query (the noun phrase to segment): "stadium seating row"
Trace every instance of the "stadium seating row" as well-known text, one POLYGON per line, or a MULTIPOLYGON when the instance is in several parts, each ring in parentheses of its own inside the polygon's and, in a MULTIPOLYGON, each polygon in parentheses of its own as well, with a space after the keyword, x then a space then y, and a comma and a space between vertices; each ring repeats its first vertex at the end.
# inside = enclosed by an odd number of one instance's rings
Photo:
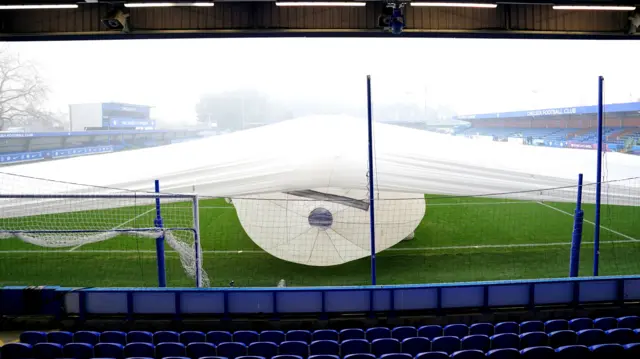
POLYGON ((295 355, 304 358, 316 355, 334 355, 344 357, 351 354, 371 353, 378 358, 386 354, 403 353, 413 357, 424 352, 445 352, 449 354, 462 350, 478 350, 484 353, 494 349, 514 349, 518 350, 541 346, 556 348, 573 345, 581 345, 587 347, 606 344, 617 344, 621 345, 640 343, 640 329, 615 328, 605 332, 600 329, 586 329, 578 332, 563 330, 550 333, 540 332, 532 332, 521 334, 506 333, 489 336, 481 334, 465 336, 461 339, 455 336, 445 336, 437 337, 432 340, 422 337, 405 338, 402 342, 393 338, 380 338, 370 342, 365 339, 351 339, 340 343, 330 340, 322 340, 314 341, 309 344, 301 341, 286 341, 278 344, 271 342, 254 342, 248 345, 238 342, 224 342, 217 345, 206 342, 194 342, 187 344, 176 342, 162 342, 155 345, 149 342, 132 342, 125 345, 117 342, 92 344, 86 343, 68 343, 64 345, 50 342, 37 344, 15 343, 23 348, 32 349, 36 359, 57 358, 49 353, 63 353, 68 350, 73 352, 84 351, 83 358, 93 356, 111 358, 155 356, 159 357, 186 356, 196 359, 207 356, 219 356, 232 359, 243 356, 257 356, 270 359, 279 355, 295 355), (39 355, 40 351, 47 354, 39 355))
POLYGON ((452 324, 444 327, 437 325, 428 325, 419 327, 405 326, 392 328, 376 327, 364 330, 357 328, 344 329, 340 331, 328 329, 312 331, 300 330, 292 330, 287 332, 272 330, 260 332, 243 330, 232 333, 225 331, 211 331, 207 333, 196 331, 185 331, 180 333, 173 331, 159 331, 154 333, 143 331, 131 331, 127 333, 118 331, 97 332, 91 331, 79 331, 75 333, 64 331, 48 332, 28 331, 21 334, 19 342, 31 344, 50 342, 64 344, 75 342, 93 344, 100 342, 107 342, 124 344, 132 342, 145 342, 158 344, 164 342, 179 342, 186 344, 193 342, 209 342, 215 344, 226 342, 239 342, 248 345, 254 342, 271 342, 279 344, 285 341, 299 341, 307 343, 320 340, 328 340, 340 342, 355 339, 365 339, 371 342, 376 339, 393 338, 401 341, 407 338, 420 337, 431 339, 442 336, 454 336, 460 338, 470 335, 480 334, 489 336, 508 333, 521 334, 532 332, 542 332, 549 333, 565 330, 579 331, 589 329, 599 329, 604 331, 619 328, 640 329, 640 316, 626 316, 621 318, 605 317, 593 319, 587 318, 578 318, 570 320, 556 319, 547 321, 501 322, 494 325, 490 323, 477 323, 470 326, 463 324, 452 324))
MULTIPOLYGON (((623 345, 617 344, 605 344, 588 347, 579 345, 564 346, 556 349, 544 346, 533 347, 520 350, 510 348, 502 349, 496 349, 485 352, 473 349, 456 351, 452 353, 437 351, 419 353, 414 356, 404 353, 389 353, 377 357, 373 354, 367 353, 358 353, 342 356, 343 359, 454 359, 519 359, 636 359, 640 357, 640 343, 623 345)), ((50 343, 43 343, 33 346, 23 343, 12 343, 2 347, 0 354, 3 359, 54 359, 58 358, 73 359, 103 359, 107 358, 120 359, 229 359, 232 357, 214 356, 185 356, 184 351, 177 351, 165 349, 161 343, 154 352, 152 345, 147 343, 134 349, 129 349, 133 343, 126 347, 114 345, 102 348, 98 345, 93 349, 89 344, 79 343, 72 343, 63 347, 58 344, 50 343), (167 354, 175 354, 171 356, 163 356, 167 354)), ((309 359, 340 359, 338 355, 322 354, 309 356, 309 359)), ((271 359, 304 359, 299 355, 278 355, 271 359)), ((234 359, 268 359, 260 356, 239 356, 234 359)))

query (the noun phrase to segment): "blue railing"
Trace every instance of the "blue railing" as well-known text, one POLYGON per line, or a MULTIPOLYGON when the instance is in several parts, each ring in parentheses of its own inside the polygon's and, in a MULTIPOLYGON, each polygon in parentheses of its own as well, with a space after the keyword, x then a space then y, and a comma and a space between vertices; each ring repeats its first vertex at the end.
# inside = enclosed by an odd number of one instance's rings
MULTIPOLYGON (((482 310, 519 307, 527 309, 546 307, 576 307, 590 303, 609 303, 618 305, 640 301, 640 276, 615 276, 611 277, 592 277, 421 285, 324 287, 280 288, 97 288, 78 289, 58 287, 44 287, 37 292, 42 298, 39 314, 80 316, 119 315, 129 317, 144 315, 166 315, 178 318, 187 315, 211 315, 225 317, 267 314, 274 317, 291 314, 316 314, 320 315, 383 312, 442 312, 474 308, 482 310)), ((0 291, 0 314, 18 315, 27 312, 24 299, 28 292, 27 287, 2 287, 0 291)))

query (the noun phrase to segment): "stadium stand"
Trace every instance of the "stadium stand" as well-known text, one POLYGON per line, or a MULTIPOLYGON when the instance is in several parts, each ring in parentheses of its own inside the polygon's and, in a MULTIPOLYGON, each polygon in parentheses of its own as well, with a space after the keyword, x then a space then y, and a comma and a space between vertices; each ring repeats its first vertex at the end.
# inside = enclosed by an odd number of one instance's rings
POLYGON ((182 358, 197 359, 208 358, 247 359, 323 359, 334 358, 352 359, 471 358, 607 358, 637 358, 640 351, 640 318, 636 316, 626 316, 618 318, 606 317, 595 318, 555 319, 546 321, 502 322, 498 323, 455 324, 445 326, 429 325, 418 327, 405 326, 399 327, 350 328, 339 331, 327 329, 313 331, 301 330, 282 331, 270 330, 259 332, 242 330, 234 332, 220 331, 205 332, 193 331, 176 332, 166 331, 149 332, 141 331, 119 332, 107 331, 103 332, 79 331, 73 333, 66 331, 55 331, 47 333, 39 331, 26 331, 20 334, 20 342, 4 344, 0 349, 2 359, 45 359, 61 357, 79 359, 102 358, 182 358), (309 338, 309 342, 303 340, 274 342, 260 340, 271 338, 279 341, 283 338, 304 339, 309 338), (232 341, 219 342, 220 337, 232 341), (395 333, 401 339, 389 337, 395 333), (352 338, 363 334, 366 338, 352 338), (126 344, 120 341, 126 337, 126 344), (487 334, 472 334, 480 332, 487 334))
MULTIPOLYGON (((509 138, 521 138, 526 139, 525 144, 588 149, 594 148, 597 140, 597 131, 596 106, 583 106, 554 109, 534 110, 458 116, 452 119, 470 122, 468 127, 459 128, 454 134, 460 136, 483 136, 492 137, 496 140, 505 140, 509 138)), ((605 106, 604 130, 603 135, 607 150, 612 151, 619 151, 634 154, 640 154, 640 118, 638 114, 640 103, 633 103, 613 104, 605 106)))

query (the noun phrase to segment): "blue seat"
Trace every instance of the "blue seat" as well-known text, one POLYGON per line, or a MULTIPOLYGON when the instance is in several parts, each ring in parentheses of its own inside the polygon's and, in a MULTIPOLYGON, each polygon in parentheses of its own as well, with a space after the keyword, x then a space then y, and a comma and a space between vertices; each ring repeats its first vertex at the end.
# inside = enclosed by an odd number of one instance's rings
POLYGON ((420 337, 415 337, 409 338, 403 340, 401 344, 402 352, 409 354, 415 357, 416 356, 421 353, 427 352, 431 351, 431 342, 428 338, 420 337))
POLYGON ((343 355, 343 359, 376 359, 376 356, 372 354, 368 353, 358 353, 356 354, 351 354, 344 356, 343 355))
POLYGON ((592 353, 591 359, 606 359, 623 358, 625 354, 625 349, 622 345, 618 344, 600 344, 598 345, 590 346, 589 348, 592 353))
POLYGON ((351 354, 364 353, 371 353, 370 343, 364 339, 350 339, 343 341, 340 345, 341 355, 344 356, 351 354))
POLYGON ((400 327, 392 328, 391 333, 391 337, 396 339, 402 342, 405 339, 409 338, 418 337, 416 328, 411 326, 404 326, 400 327))
POLYGON ((237 331, 233 333, 233 341, 245 344, 247 346, 252 343, 254 342, 258 342, 259 340, 259 335, 256 331, 252 331, 244 330, 242 331, 237 331))
POLYGON ((491 348, 494 349, 507 349, 505 348, 520 349, 520 339, 518 335, 513 333, 504 333, 502 334, 498 334, 490 337, 491 341, 491 348))
POLYGON ((253 342, 248 347, 248 356, 257 356, 262 357, 266 359, 270 359, 273 357, 278 355, 278 344, 271 342, 253 342))
POLYGON ((73 342, 73 335, 71 332, 65 331, 53 331, 55 332, 51 332, 47 333, 47 340, 48 342, 60 344, 64 346, 65 345, 73 342))
POLYGON ((180 333, 179 338, 181 343, 185 345, 187 345, 191 343, 200 342, 206 342, 206 337, 205 333, 198 331, 184 331, 180 333))
POLYGON ((437 337, 443 336, 443 330, 441 326, 437 325, 428 325, 418 328, 418 336, 421 337, 428 338, 428 339, 432 340, 437 337))
POLYGON ((375 328, 370 328, 365 331, 365 337, 368 341, 372 342, 377 339, 390 338, 391 338, 391 332, 389 328, 383 327, 373 327, 375 328))
POLYGON ((298 341, 286 341, 281 343, 279 347, 279 353, 282 355, 293 355, 298 356, 303 358, 307 358, 309 354, 308 353, 308 347, 307 343, 298 341))
POLYGON ((18 359, 31 358, 33 357, 32 352, 32 345, 25 343, 8 343, 0 347, 0 357, 3 359, 18 359))
POLYGON ((236 358, 238 359, 266 359, 264 358, 259 356, 245 355, 247 356, 242 356, 236 358))
POLYGON ((590 350, 586 346, 578 345, 570 345, 566 346, 562 346, 556 349, 556 359, 579 359, 583 358, 587 359, 590 355, 590 350))
POLYGON ((537 321, 526 321, 521 323, 520 326, 520 334, 521 334, 532 332, 543 332, 545 331, 545 327, 543 322, 539 321, 535 320, 537 321))
POLYGON ((569 329, 578 332, 582 330, 591 329, 593 329, 593 322, 594 321, 589 318, 574 318, 576 319, 569 320, 569 329))
POLYGON ((94 352, 92 344, 82 343, 70 343, 65 345, 64 344, 63 353, 65 358, 84 359, 89 359, 94 356, 94 352))
POLYGON ((548 334, 549 338, 549 345, 554 348, 559 348, 559 347, 575 345, 577 344, 577 335, 574 331, 568 330, 558 330, 560 331, 555 331, 548 334))
POLYGON ((141 357, 154 358, 155 356, 155 349, 153 344, 149 343, 128 343, 124 348, 124 354, 125 358, 137 357, 141 357))
POLYGON ((286 341, 301 341, 306 343, 310 343, 311 341, 311 337, 312 337, 310 332, 306 330, 291 330, 286 333, 285 338, 286 341))
POLYGON ((238 357, 248 355, 247 345, 241 342, 225 342, 227 343, 222 343, 217 346, 217 350, 218 356, 225 357, 229 359, 234 359, 238 357))
POLYGON ((172 331, 158 331, 153 334, 153 341, 156 345, 162 343, 169 343, 167 342, 175 343, 180 341, 179 337, 180 337, 178 332, 172 331))
POLYGON ((640 358, 640 343, 634 343, 630 344, 624 345, 625 351, 625 358, 628 359, 635 359, 640 358))
POLYGON ((432 342, 432 351, 441 352, 445 352, 450 355, 457 351, 461 350, 461 342, 458 337, 450 336, 442 336, 435 338, 432 342))
POLYGON ((216 346, 222 343, 227 342, 231 342, 233 341, 231 333, 230 333, 226 331, 209 331, 206 335, 206 340, 207 342, 215 344, 216 346))
POLYGON ((283 342, 285 341, 285 336, 284 332, 276 330, 269 330, 267 331, 262 331, 260 334, 259 338, 260 342, 270 342, 274 343, 278 345, 283 342))
POLYGON ((404 353, 388 353, 390 354, 385 354, 380 357, 380 359, 412 359, 413 357, 408 354, 404 353))
POLYGON ((463 324, 450 324, 452 325, 448 325, 443 328, 443 336, 454 336, 459 338, 460 339, 464 337, 469 335, 469 328, 467 325, 463 324))
POLYGON ((620 328, 624 328, 633 329, 640 328, 640 317, 634 315, 632 316, 626 316, 618 318, 618 323, 617 327, 620 328))
POLYGON ((485 359, 485 353, 479 350, 462 350, 460 351, 454 352, 451 356, 452 359, 485 359))
POLYGON ((600 329, 585 329, 587 330, 582 330, 576 333, 578 337, 577 344, 582 345, 589 347, 595 345, 603 344, 607 341, 606 335, 604 331, 600 329))
POLYGON ((520 345, 521 349, 533 347, 544 347, 549 345, 549 341, 548 336, 545 332, 529 332, 520 335, 520 345))
POLYGON ((127 343, 154 343, 154 337, 153 333, 146 331, 131 331, 127 333, 127 343))
POLYGON ((486 335, 479 334, 477 335, 470 335, 462 338, 461 343, 461 350, 480 350, 486 352, 490 350, 491 346, 491 342, 490 338, 486 335))
POLYGON ((548 333, 565 330, 569 330, 569 323, 567 320, 561 319, 552 319, 554 320, 549 320, 544 323, 544 331, 548 333))
POLYGON ((340 356, 340 344, 336 341, 322 340, 312 342, 309 346, 309 351, 310 355, 335 355, 340 356))
POLYGON ((177 342, 164 342, 156 345, 155 349, 156 351, 156 358, 161 359, 167 357, 186 357, 186 348, 184 344, 177 342))
POLYGON ((490 337, 494 334, 494 328, 493 324, 487 323, 474 323, 476 324, 472 324, 469 328, 469 334, 472 335, 486 335, 490 337))
POLYGON ((273 359, 304 359, 300 356, 284 354, 283 355, 279 355, 272 358, 273 359))
POLYGON ((503 334, 508 333, 519 334, 519 326, 517 323, 513 322, 503 322, 496 324, 494 328, 494 334, 503 334))
POLYGON ((520 351, 514 348, 504 348, 502 349, 494 349, 487 352, 486 356, 491 359, 516 359, 520 358, 520 351))
POLYGON ((555 354, 555 350, 549 347, 542 346, 540 347, 533 347, 522 349, 520 353, 523 359, 550 359, 554 358, 555 354))
POLYGON ((119 331, 105 331, 100 334, 100 338, 99 338, 101 343, 115 343, 123 345, 127 345, 126 337, 126 333, 119 331))
POLYGON ((371 342, 371 352, 378 357, 380 357, 385 354, 397 353, 401 353, 401 348, 400 343, 397 339, 389 338, 379 338, 381 339, 376 339, 371 342))
POLYGON ((47 335, 45 332, 39 331, 25 331, 20 334, 19 339, 21 343, 25 343, 27 344, 34 345, 40 343, 46 343, 47 341, 47 335))
POLYGON ((33 344, 32 353, 34 359, 46 359, 63 358, 63 346, 59 344, 55 343, 38 343, 34 345, 33 344))
POLYGON ((340 358, 336 355, 330 355, 320 354, 322 355, 317 355, 309 356, 309 359, 338 359, 340 358))
POLYGON ((347 340, 356 339, 365 339, 365 334, 364 330, 356 328, 350 328, 348 329, 344 329, 340 331, 340 341, 343 342, 347 340))
POLYGON ((623 345, 632 343, 637 340, 636 335, 632 329, 624 328, 618 328, 605 331, 606 336, 609 343, 614 343, 623 345))
MULTIPOLYGON (((226 359, 226 358, 218 356, 209 356, 205 357, 201 357, 198 359, 226 359)), ((134 359, 132 358, 126 358, 129 359, 134 359)))
POLYGON ((434 352, 427 352, 418 354, 415 358, 416 359, 449 359, 449 354, 445 352, 438 352, 432 351, 434 352))
MULTIPOLYGON (((169 357, 159 358, 162 359, 191 359, 187 357, 172 356, 174 357, 169 357)), ((98 358, 92 358, 95 359, 100 359, 98 358)), ((101 359, 105 359, 107 358, 103 358, 101 359)))
POLYGON ((340 340, 340 336, 338 331, 330 329, 324 329, 322 330, 317 330, 312 333, 312 341, 323 340, 331 340, 339 342, 340 340))
POLYGON ((117 343, 99 343, 94 346, 94 353, 95 357, 100 358, 105 358, 124 359, 124 345, 117 343))
POLYGON ((611 329, 617 328, 617 323, 618 325, 617 319, 612 317, 600 317, 602 318, 598 318, 593 321, 594 327, 596 329, 600 329, 604 331, 611 329))
POLYGON ((206 342, 194 342, 196 343, 191 343, 186 346, 187 356, 193 359, 197 359, 203 357, 207 357, 216 356, 217 353, 215 344, 206 342))
POLYGON ((95 345, 99 342, 100 334, 99 332, 93 331, 79 331, 73 334, 73 342, 78 343, 85 343, 93 345, 95 345))

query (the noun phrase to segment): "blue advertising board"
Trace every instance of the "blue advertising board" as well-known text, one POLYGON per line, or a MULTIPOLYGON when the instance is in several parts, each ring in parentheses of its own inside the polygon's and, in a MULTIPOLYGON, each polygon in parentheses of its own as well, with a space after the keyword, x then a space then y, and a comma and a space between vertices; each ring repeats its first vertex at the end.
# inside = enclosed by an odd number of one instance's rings
POLYGON ((18 153, 0 154, 0 164, 18 163, 23 162, 47 159, 53 159, 87 155, 91 154, 108 153, 117 150, 123 146, 115 146, 107 145, 105 146, 99 146, 75 148, 52 150, 18 153))

